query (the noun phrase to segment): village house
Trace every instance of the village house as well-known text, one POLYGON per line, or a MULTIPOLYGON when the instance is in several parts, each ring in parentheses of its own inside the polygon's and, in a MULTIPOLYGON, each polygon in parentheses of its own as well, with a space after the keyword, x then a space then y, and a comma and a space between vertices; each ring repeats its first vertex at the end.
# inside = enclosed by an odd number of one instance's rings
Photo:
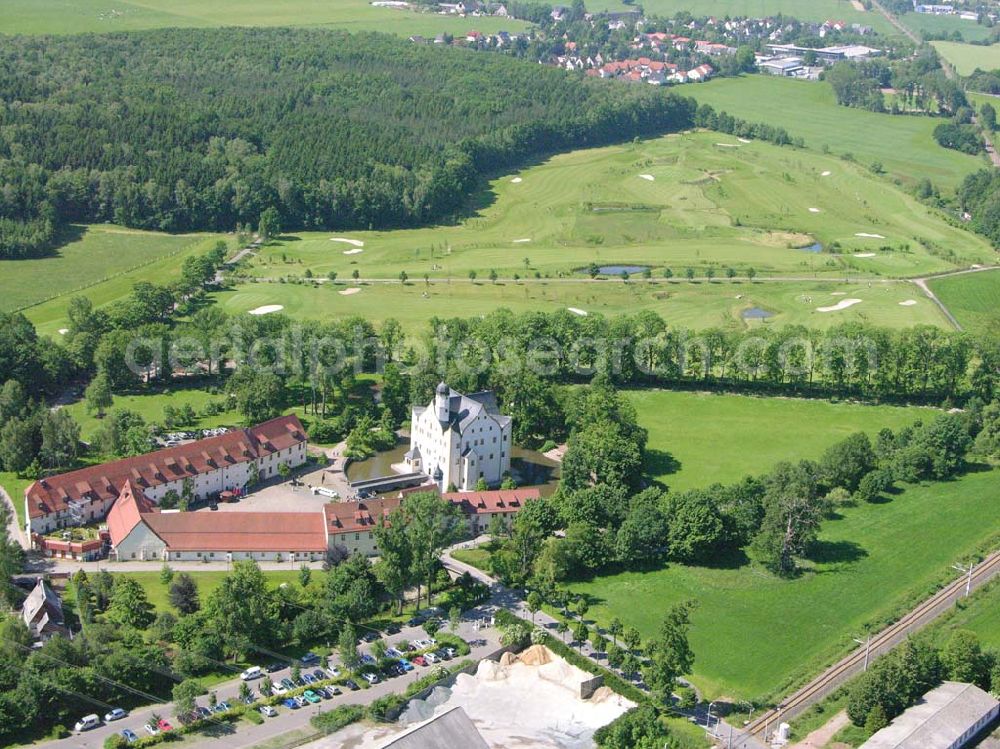
POLYGON ((498 485, 510 469, 511 449, 511 418, 500 413, 493 392, 483 392, 467 395, 459 394, 442 381, 437 387, 434 399, 425 407, 412 408, 410 448, 403 459, 411 471, 423 473, 431 478, 443 492, 452 487, 466 491, 473 489, 481 480, 490 486, 498 485))
POLYGON ((45 640, 54 635, 66 633, 62 605, 60 598, 48 585, 43 579, 39 578, 35 586, 24 601, 21 612, 21 618, 35 640, 45 640))
POLYGON ((254 474, 263 479, 276 476, 280 465, 298 466, 306 460, 306 433, 295 414, 279 417, 250 428, 232 430, 224 434, 145 454, 39 479, 25 490, 26 529, 29 539, 64 527, 81 525, 102 521, 129 482, 149 501, 157 504, 169 490, 182 494, 187 483, 195 500, 204 499, 227 490, 242 489, 249 484, 254 474))

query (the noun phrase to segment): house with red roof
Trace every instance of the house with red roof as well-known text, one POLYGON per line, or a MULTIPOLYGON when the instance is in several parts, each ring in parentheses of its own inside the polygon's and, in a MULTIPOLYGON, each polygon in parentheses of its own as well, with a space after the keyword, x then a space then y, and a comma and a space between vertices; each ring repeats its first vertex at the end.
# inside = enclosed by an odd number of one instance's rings
POLYGON ((298 417, 291 413, 249 428, 232 430, 223 434, 181 445, 39 479, 25 490, 26 531, 29 538, 65 527, 102 521, 126 486, 131 483, 130 491, 155 504, 170 490, 183 494, 185 483, 189 485, 196 499, 203 499, 225 491, 246 487, 255 472, 259 478, 273 477, 282 463, 295 467, 305 461, 307 435, 298 417))

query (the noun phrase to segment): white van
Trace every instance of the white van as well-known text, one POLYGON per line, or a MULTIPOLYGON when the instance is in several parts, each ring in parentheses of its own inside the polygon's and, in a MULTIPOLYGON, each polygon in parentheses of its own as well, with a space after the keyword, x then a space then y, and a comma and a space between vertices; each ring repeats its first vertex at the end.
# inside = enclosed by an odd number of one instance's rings
POLYGON ((96 714, 92 714, 82 717, 74 726, 76 732, 81 732, 92 729, 100 725, 100 717, 96 714))
POLYGON ((241 680, 248 681, 255 680, 263 677, 264 673, 260 667, 254 666, 249 668, 241 673, 241 680))

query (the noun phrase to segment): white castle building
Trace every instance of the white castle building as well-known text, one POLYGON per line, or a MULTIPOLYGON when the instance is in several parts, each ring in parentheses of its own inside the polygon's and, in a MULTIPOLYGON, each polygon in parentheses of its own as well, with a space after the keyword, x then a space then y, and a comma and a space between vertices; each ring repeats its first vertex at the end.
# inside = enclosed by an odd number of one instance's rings
POLYGON ((406 463, 411 470, 428 474, 444 492, 453 487, 460 491, 472 491, 481 478, 490 486, 498 485, 510 467, 512 419, 500 413, 493 392, 483 392, 466 395, 458 393, 443 382, 437 386, 434 400, 427 407, 414 407, 412 411, 410 449, 405 456, 406 463))

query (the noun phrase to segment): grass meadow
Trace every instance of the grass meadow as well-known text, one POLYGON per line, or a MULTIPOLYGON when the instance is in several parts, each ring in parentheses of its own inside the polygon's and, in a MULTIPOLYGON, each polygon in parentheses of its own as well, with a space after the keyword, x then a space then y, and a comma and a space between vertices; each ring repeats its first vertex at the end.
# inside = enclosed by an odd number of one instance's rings
POLYGON ((995 44, 988 46, 981 46, 954 42, 936 41, 931 43, 941 56, 950 62, 956 69, 958 73, 964 76, 971 75, 977 68, 985 71, 1000 69, 1000 44, 995 44))
POLYGON ((978 333, 995 333, 1000 323, 1000 269, 959 275, 930 280, 929 286, 967 331, 978 333))
POLYGON ((826 448, 858 431, 866 432, 873 438, 883 426, 896 430, 922 419, 932 418, 936 412, 930 408, 866 405, 815 400, 656 390, 628 391, 628 398, 636 408, 640 423, 649 433, 646 471, 676 491, 738 481, 746 475, 763 473, 782 460, 818 459, 826 448))
MULTIPOLYGON (((898 19, 906 26, 919 35, 923 32, 934 34, 945 33, 951 35, 957 30, 966 42, 982 41, 990 37, 991 29, 976 22, 963 20, 957 16, 914 13, 899 14, 898 19)), ((937 47, 938 42, 932 43, 937 47)))
POLYGON ((472 30, 487 32, 524 30, 527 24, 511 19, 487 17, 465 18, 374 6, 367 0, 210 0, 127 0, 110 4, 102 0, 6 0, 0 20, 0 33, 43 34, 126 31, 169 27, 272 26, 304 26, 338 28, 353 31, 379 31, 404 36, 417 34, 432 38, 440 33, 464 34, 472 30))
POLYGON ((175 235, 140 231, 112 225, 72 226, 64 242, 51 256, 20 260, 0 260, 0 312, 21 309, 82 290, 89 286, 120 277, 149 266, 157 261, 172 257, 193 246, 209 247, 207 235, 175 235))
POLYGON ((684 93, 716 108, 748 120, 765 122, 786 128, 791 135, 805 139, 807 147, 817 150, 827 147, 837 156, 849 153, 865 166, 880 161, 888 173, 907 183, 914 183, 925 176, 941 187, 954 188, 969 173, 985 166, 984 159, 940 147, 931 134, 941 120, 927 116, 895 116, 839 106, 829 85, 822 82, 792 80, 762 74, 738 78, 718 79, 701 85, 685 87, 684 93))
POLYGON ((1000 485, 995 472, 974 472, 947 483, 908 487, 886 503, 841 509, 839 518, 825 522, 808 571, 795 580, 780 580, 748 564, 695 567, 676 565, 651 571, 614 574, 570 586, 575 593, 588 595, 592 601, 587 617, 605 625, 616 615, 647 637, 655 633, 667 608, 676 603, 694 598, 699 604, 692 616, 691 641, 696 657, 693 681, 708 698, 750 699, 781 694, 848 650, 868 625, 879 625, 928 593, 946 577, 950 566, 990 540, 1000 528, 995 509, 1000 498, 1000 485))

